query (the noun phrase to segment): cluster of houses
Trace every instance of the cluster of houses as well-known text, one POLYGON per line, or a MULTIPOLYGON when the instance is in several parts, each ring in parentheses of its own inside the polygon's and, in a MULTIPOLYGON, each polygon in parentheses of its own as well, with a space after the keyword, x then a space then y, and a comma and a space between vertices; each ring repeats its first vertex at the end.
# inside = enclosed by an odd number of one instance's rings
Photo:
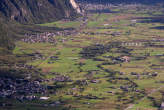
POLYGON ((158 39, 154 38, 153 41, 156 42, 163 42, 164 40, 163 38, 159 39, 161 38, 156 38, 158 39))
POLYGON ((98 4, 88 3, 82 2, 84 3, 79 3, 80 6, 84 9, 86 10, 84 11, 97 10, 108 10, 113 7, 117 7, 115 5, 111 4, 100 4, 102 3, 98 4))
POLYGON ((54 78, 52 78, 53 81, 60 82, 71 82, 72 81, 69 76, 63 75, 59 75, 54 78))
POLYGON ((14 67, 15 68, 19 68, 20 69, 21 68, 25 68, 30 70, 35 68, 33 67, 35 66, 25 64, 23 63, 17 63, 19 64, 15 64, 14 67))
POLYGON ((5 98, 12 98, 17 99, 21 101, 26 100, 32 100, 38 98, 33 94, 42 94, 42 95, 46 94, 47 90, 45 86, 41 85, 39 81, 31 81, 23 79, 19 79, 5 78, 0 78, 0 97, 5 98))
POLYGON ((111 32, 113 33, 109 32, 104 33, 94 32, 96 33, 92 32, 82 32, 82 34, 89 35, 107 35, 105 36, 110 35, 114 37, 116 36, 120 36, 122 34, 119 32, 111 32))
POLYGON ((145 78, 150 78, 158 76, 158 72, 152 72, 154 73, 150 72, 146 72, 141 74, 134 72, 129 73, 133 76, 134 76, 138 79, 145 78))
MULTIPOLYGON (((112 59, 113 63, 117 64, 121 62, 130 62, 131 61, 131 57, 129 56, 121 56, 117 57, 109 56, 104 56, 102 57, 112 59)), ((121 65, 121 64, 120 63, 120 65, 121 65)))
POLYGON ((44 33, 39 33, 30 35, 26 34, 25 36, 26 37, 22 39, 23 42, 30 43, 45 43, 46 42, 55 44, 56 42, 54 38, 54 36, 57 34, 53 33, 46 32, 44 33))
POLYGON ((25 36, 21 41, 28 43, 47 43, 56 44, 55 36, 66 36, 64 37, 72 35, 79 33, 75 30, 73 29, 65 29, 62 31, 58 31, 54 33, 48 32, 33 34, 25 34, 25 36))
POLYGON ((141 42, 122 42, 122 44, 120 45, 125 46, 143 46, 143 43, 141 42))
POLYGON ((101 80, 94 79, 89 82, 94 83, 99 83, 100 81, 101 80))

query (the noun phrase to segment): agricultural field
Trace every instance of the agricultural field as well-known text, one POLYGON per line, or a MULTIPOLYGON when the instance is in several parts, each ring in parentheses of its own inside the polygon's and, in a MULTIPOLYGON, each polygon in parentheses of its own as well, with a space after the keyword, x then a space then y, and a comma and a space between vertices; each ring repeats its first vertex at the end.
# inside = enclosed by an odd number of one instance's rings
POLYGON ((17 101, 11 102, 15 106, 0 108, 0 110, 68 110, 141 110, 158 110, 163 102, 164 84, 164 38, 163 21, 159 17, 162 13, 163 8, 158 9, 154 6, 143 6, 135 6, 138 7, 142 7, 142 9, 133 8, 125 6, 126 7, 119 7, 112 9, 110 9, 116 13, 88 13, 84 24, 84 20, 64 21, 59 21, 51 23, 39 24, 41 26, 56 27, 65 29, 70 28, 75 29, 74 33, 67 36, 56 36, 52 38, 56 41, 56 44, 48 43, 29 43, 21 41, 17 41, 13 54, 19 56, 24 55, 39 54, 40 56, 33 59, 32 58, 26 62, 27 65, 31 65, 40 70, 42 79, 50 80, 42 85, 47 85, 48 92, 45 96, 51 97, 47 100, 43 101, 38 100, 21 102, 17 101), (50 106, 45 105, 58 100, 60 103, 50 106), (51 80, 54 78, 60 78, 63 80, 51 80), (153 13, 158 10, 159 13, 153 13))

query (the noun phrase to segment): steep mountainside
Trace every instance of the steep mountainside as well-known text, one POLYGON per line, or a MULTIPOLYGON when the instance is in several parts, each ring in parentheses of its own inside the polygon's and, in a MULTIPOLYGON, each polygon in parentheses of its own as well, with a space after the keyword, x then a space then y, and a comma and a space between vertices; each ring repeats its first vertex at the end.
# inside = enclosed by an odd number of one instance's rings
POLYGON ((78 12, 76 13, 81 13, 81 11, 82 11, 78 5, 75 1, 76 0, 70 0, 70 4, 71 3, 73 8, 78 12))
MULTIPOLYGON (((21 35, 21 36, 29 30, 36 32, 34 31, 40 32, 44 30, 48 30, 48 26, 46 29, 44 29, 40 27, 36 27, 36 25, 21 25, 24 24, 33 24, 38 23, 49 22, 64 18, 69 18, 76 17, 78 11, 79 12, 80 11, 78 6, 75 2, 74 0, 0 0, 0 48, 12 49, 14 45, 13 42, 13 38, 17 37, 20 33, 21 35)), ((0 53, 2 53, 1 51, 0 49, 0 53)))
POLYGON ((15 20, 21 23, 37 23, 53 21, 58 19, 72 17, 74 14, 75 16, 76 11, 70 1, 71 0, 0 0, 0 16, 6 19, 11 20, 15 20))
POLYGON ((77 0, 81 2, 95 3, 115 3, 113 4, 117 3, 115 4, 122 3, 138 3, 151 4, 157 3, 164 2, 163 0, 77 0))

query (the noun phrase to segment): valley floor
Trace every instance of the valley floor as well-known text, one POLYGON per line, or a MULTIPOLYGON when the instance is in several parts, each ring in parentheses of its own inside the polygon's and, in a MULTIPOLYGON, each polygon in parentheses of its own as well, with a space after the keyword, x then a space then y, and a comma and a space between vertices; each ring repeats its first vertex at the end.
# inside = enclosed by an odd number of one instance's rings
POLYGON ((46 43, 42 42, 28 43, 30 42, 19 41, 16 43, 16 47, 13 53, 18 56, 25 55, 33 55, 37 54, 33 60, 29 60, 27 64, 41 69, 42 78, 49 80, 43 84, 49 86, 46 96, 51 97, 47 100, 37 100, 20 102, 16 100, 2 99, 1 102, 6 101, 13 104, 10 106, 0 107, 0 110, 59 110, 63 108, 73 110, 158 110, 163 102, 164 84, 164 37, 163 18, 162 14, 163 9, 155 6, 147 6, 137 5, 135 6, 124 6, 110 9, 112 10, 112 12, 106 13, 88 13, 85 18, 79 18, 73 21, 68 21, 64 20, 51 23, 41 24, 41 26, 57 27, 65 29, 66 28, 74 28, 73 33, 64 36, 62 35, 57 35, 53 37, 55 44, 47 42, 46 43), (55 101, 61 102, 56 104, 47 107, 47 105, 55 101))

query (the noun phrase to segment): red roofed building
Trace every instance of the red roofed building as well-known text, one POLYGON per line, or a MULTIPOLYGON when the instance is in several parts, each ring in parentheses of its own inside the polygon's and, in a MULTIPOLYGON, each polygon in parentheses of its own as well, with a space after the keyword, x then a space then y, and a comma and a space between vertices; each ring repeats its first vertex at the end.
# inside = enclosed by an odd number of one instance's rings
POLYGON ((129 62, 130 61, 130 57, 126 56, 121 57, 122 60, 126 62, 129 62))

